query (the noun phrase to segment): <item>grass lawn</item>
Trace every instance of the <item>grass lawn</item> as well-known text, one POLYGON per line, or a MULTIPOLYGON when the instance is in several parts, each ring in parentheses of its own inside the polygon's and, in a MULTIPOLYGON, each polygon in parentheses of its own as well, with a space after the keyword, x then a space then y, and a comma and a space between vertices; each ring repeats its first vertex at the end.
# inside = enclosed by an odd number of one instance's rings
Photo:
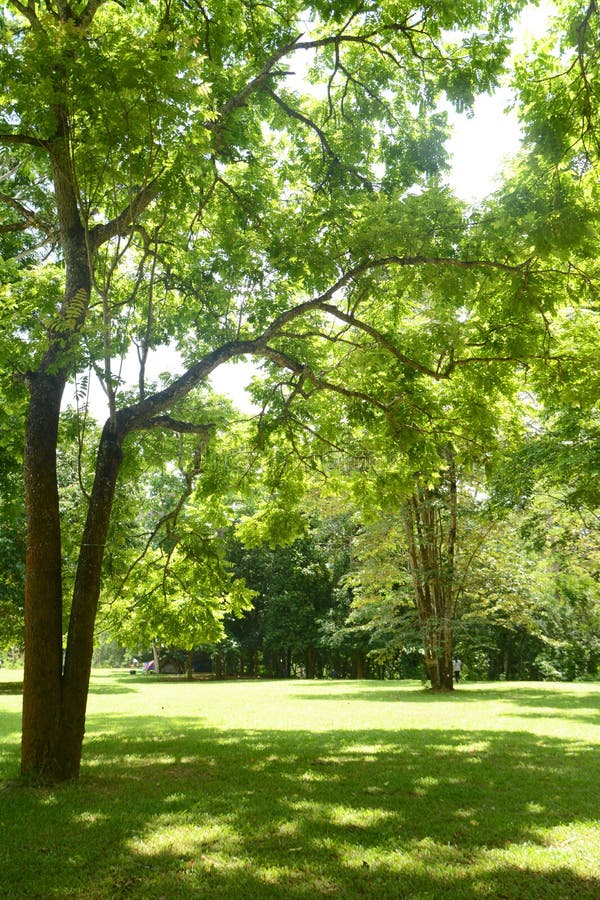
POLYGON ((21 696, 20 673, 0 671, 0 896, 12 898, 252 898, 561 898, 600 898, 600 684, 466 684, 448 698, 430 695, 414 682, 185 682, 119 672, 97 672, 93 675, 81 780, 55 789, 24 787, 17 780, 21 696))

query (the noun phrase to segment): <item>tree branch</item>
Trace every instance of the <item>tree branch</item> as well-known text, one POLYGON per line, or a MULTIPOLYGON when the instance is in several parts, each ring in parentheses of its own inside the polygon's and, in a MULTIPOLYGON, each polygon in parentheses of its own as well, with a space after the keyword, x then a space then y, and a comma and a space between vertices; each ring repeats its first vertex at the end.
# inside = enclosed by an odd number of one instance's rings
POLYGON ((0 193, 0 201, 15 210, 23 219, 21 230, 26 227, 33 226, 45 232, 52 231, 51 226, 47 223, 40 221, 37 214, 21 203, 13 197, 4 193, 0 193))
POLYGON ((216 120, 205 122, 205 128, 214 131, 219 131, 226 117, 235 109, 242 107, 253 93, 259 88, 272 73, 275 66, 281 59, 294 50, 301 34, 268 57, 259 73, 246 84, 242 90, 228 100, 220 109, 216 120))
POLYGON ((217 425, 213 424, 199 424, 181 421, 171 418, 169 415, 151 417, 144 425, 145 430, 156 429, 160 429, 170 430, 182 434, 198 434, 210 437, 217 425))
MULTIPOLYGON (((91 23, 98 9, 107 2, 111 0, 88 0, 87 4, 77 19, 77 24, 84 29, 87 29, 91 23)), ((119 0, 115 0, 123 9, 125 6, 123 2, 119 2, 119 0)))
POLYGON ((112 238, 118 236, 126 236, 140 215, 149 205, 159 192, 159 181, 158 176, 139 190, 139 191, 126 208, 117 216, 104 224, 98 225, 91 229, 89 237, 91 252, 95 252, 100 246, 112 238))
POLYGON ((48 149, 48 141, 44 139, 38 138, 32 135, 17 133, 0 133, 0 144, 4 145, 19 144, 24 144, 37 147, 44 149, 48 149))
POLYGON ((289 117, 294 118, 304 124, 315 132, 319 139, 324 154, 343 170, 348 172, 358 180, 366 187, 372 190, 372 185, 369 180, 352 168, 345 165, 337 154, 332 148, 323 130, 310 118, 292 107, 286 102, 267 85, 265 91, 286 113, 289 117))
POLYGON ((377 343, 389 351, 392 355, 406 366, 422 373, 437 380, 449 377, 445 374, 431 369, 416 361, 411 359, 403 354, 394 344, 389 338, 377 329, 358 319, 352 314, 345 313, 334 306, 327 304, 320 304, 318 308, 327 313, 366 333, 375 339, 377 343))
MULTIPOLYGON (((362 400, 379 409, 387 415, 389 411, 389 406, 366 392, 355 390, 330 382, 317 374, 307 364, 301 363, 291 357, 286 353, 270 347, 265 347, 261 353, 263 357, 267 358, 283 368, 287 368, 300 376, 301 381, 307 380, 313 383, 315 388, 328 390, 350 399, 362 400)), ((296 386, 295 393, 307 398, 300 385, 296 386)))
POLYGON ((42 29, 35 10, 35 4, 32 0, 28 0, 27 6, 19 0, 9 0, 10 4, 28 20, 33 29, 40 30, 42 29))
MULTIPOLYGON (((147 422, 184 397, 220 365, 235 358, 248 355, 274 359, 278 351, 270 346, 269 342, 279 336, 286 325, 311 311, 318 310, 325 311, 347 322, 348 315, 329 303, 336 293, 362 274, 384 268, 399 266, 414 266, 430 264, 445 265, 468 269, 489 268, 516 274, 528 267, 530 262, 514 265, 486 260, 460 260, 453 258, 439 258, 420 256, 405 257, 390 256, 379 259, 367 259, 353 267, 339 277, 336 282, 320 295, 286 310, 274 319, 257 337, 230 341, 210 352, 164 389, 117 413, 116 428, 123 434, 147 427, 147 422)), ((446 376, 405 357, 404 363, 438 380, 446 376)), ((400 351, 388 342, 397 358, 400 351)), ((374 329, 376 338, 379 333, 374 329)), ((381 335, 382 339, 390 340, 381 335)))
POLYGON ((372 46, 379 53, 390 58, 399 66, 399 62, 393 54, 385 50, 371 40, 376 32, 368 33, 364 35, 352 35, 341 32, 326 37, 309 40, 301 41, 301 32, 291 41, 284 45, 268 57, 260 71, 237 94, 232 97, 221 107, 215 120, 205 122, 205 127, 209 130, 218 132, 227 116, 235 109, 242 107, 253 93, 262 86, 273 73, 274 67, 287 55, 298 50, 312 50, 333 45, 337 47, 343 43, 355 43, 372 46))

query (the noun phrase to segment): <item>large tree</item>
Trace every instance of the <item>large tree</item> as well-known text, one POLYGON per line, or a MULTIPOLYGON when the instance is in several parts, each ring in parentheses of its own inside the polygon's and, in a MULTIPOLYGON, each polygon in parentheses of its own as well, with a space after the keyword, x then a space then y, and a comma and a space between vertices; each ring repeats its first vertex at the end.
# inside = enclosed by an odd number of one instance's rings
MULTIPOLYGON (((376 287, 374 274, 394 267, 479 266, 473 255, 460 260, 457 242, 441 242, 429 214, 419 236, 408 216, 381 253, 378 244, 388 210, 425 185, 443 164, 444 119, 425 114, 442 90, 460 106, 494 83, 506 52, 506 35, 516 4, 455 2, 436 9, 395 2, 277 3, 274 7, 246 2, 141 2, 16 0, 4 5, 0 25, 2 189, 2 233, 15 238, 15 264, 5 267, 2 324, 13 340, 9 363, 28 391, 24 465, 27 520, 25 668, 22 773, 65 780, 79 773, 95 619, 107 536, 120 466, 136 433, 161 429, 207 437, 207 425, 182 418, 177 405, 221 363, 249 353, 285 363, 285 331, 292 321, 318 312, 354 329, 360 304, 376 287), (108 416, 99 439, 93 483, 82 486, 86 511, 71 598, 64 595, 57 453, 61 441, 60 412, 66 385, 93 372, 100 376, 107 396, 108 416), (183 358, 184 374, 151 385, 145 375, 152 352, 175 343, 183 358), (124 392, 119 361, 134 344, 139 364, 137 391, 124 392), (301 95, 293 73, 305 73, 312 86, 301 95), (64 667, 62 647, 64 609, 70 610, 64 667)), ((411 368, 440 377, 430 363, 411 360, 386 330, 371 335, 411 368)), ((524 270, 512 252, 499 262, 512 278, 524 270)))

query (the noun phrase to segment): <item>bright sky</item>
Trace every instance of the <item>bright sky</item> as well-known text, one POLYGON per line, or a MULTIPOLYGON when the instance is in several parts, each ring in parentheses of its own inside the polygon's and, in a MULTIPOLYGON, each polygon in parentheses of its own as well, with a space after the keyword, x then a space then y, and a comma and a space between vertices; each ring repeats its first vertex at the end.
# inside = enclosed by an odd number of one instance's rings
POLYGON ((460 115, 451 110, 447 111, 454 131, 447 145, 451 155, 452 167, 450 182, 457 195, 467 203, 476 203, 492 192, 501 174, 505 161, 517 151, 520 138, 520 131, 515 112, 508 109, 512 96, 510 91, 503 88, 492 96, 486 95, 476 99, 473 116, 460 115))
MULTIPOLYGON (((506 160, 518 150, 520 133, 515 112, 509 110, 512 99, 511 91, 503 87, 492 96, 483 96, 477 99, 472 115, 458 114, 447 107, 453 131, 448 147, 452 158, 451 185, 461 199, 469 203, 476 203, 493 191, 506 160)), ((234 365, 222 365, 209 379, 217 392, 230 396, 242 412, 254 412, 244 388, 256 370, 252 362, 244 362, 234 365)), ((542 0, 538 6, 527 6, 521 15, 517 32, 516 49, 520 53, 531 39, 543 35, 553 7, 552 3, 542 0)), ((149 359, 148 375, 149 380, 166 370, 174 372, 181 368, 176 352, 163 352, 155 359, 149 359)), ((96 390, 91 401, 92 413, 101 423, 108 413, 103 392, 96 390)), ((131 376, 135 382, 136 371, 133 367, 131 376)), ((71 404, 72 395, 65 399, 71 404)))
MULTIPOLYGON (((476 203, 493 191, 501 174, 505 161, 519 149, 520 131, 515 111, 510 109, 514 98, 509 88, 501 88, 492 96, 484 95, 476 99, 472 116, 465 114, 459 115, 446 106, 454 133, 448 143, 448 148, 452 158, 451 184, 460 198, 469 203, 476 203)), ((521 14, 515 32, 515 53, 520 55, 532 40, 543 37, 555 5, 549 0, 541 0, 538 6, 528 5, 521 14)))

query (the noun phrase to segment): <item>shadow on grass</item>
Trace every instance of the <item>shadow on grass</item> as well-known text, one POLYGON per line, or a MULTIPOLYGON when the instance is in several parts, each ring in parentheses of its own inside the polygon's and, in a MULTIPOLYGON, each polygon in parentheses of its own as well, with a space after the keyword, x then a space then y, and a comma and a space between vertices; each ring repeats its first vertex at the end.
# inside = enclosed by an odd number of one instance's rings
POLYGON ((425 687, 398 688, 394 682, 389 682, 389 687, 373 687, 373 682, 360 682, 362 689, 352 691, 347 689, 349 682, 339 682, 339 691, 326 692, 321 689, 322 683, 314 683, 314 693, 303 684, 298 693, 292 695, 297 699, 314 701, 325 700, 338 702, 349 700, 398 703, 417 703, 430 702, 436 704, 444 701, 468 704, 479 703, 483 700, 507 701, 514 705, 546 710, 551 709, 563 710, 582 709, 589 709, 600 712, 600 691, 583 689, 576 691, 566 688, 555 691, 523 687, 519 684, 508 682, 495 683, 493 688, 482 685, 469 685, 466 689, 460 686, 451 691, 443 693, 436 693, 425 687))
MULTIPOLYGON (((89 689, 89 693, 94 694, 119 694, 130 693, 135 690, 135 686, 128 682, 128 680, 133 680, 133 676, 112 676, 110 681, 91 681, 89 689)), ((9 681, 5 682, 0 682, 0 695, 10 696, 11 695, 18 696, 23 694, 23 681, 9 681)))
POLYGON ((568 823, 593 823, 597 815, 600 756, 592 747, 522 732, 413 730, 310 733, 306 731, 217 730, 189 720, 123 716, 92 716, 81 782, 55 789, 12 788, 4 792, 1 820, 0 869, 9 897, 52 896, 98 898, 192 897, 311 898, 320 896, 398 898, 421 897, 598 898, 600 878, 578 876, 568 865, 568 839, 563 832, 568 823), (510 854, 515 845, 554 856, 533 868, 510 854))
POLYGON ((135 676, 128 675, 113 675, 110 680, 105 681, 92 679, 89 686, 89 693, 99 695, 121 694, 132 693, 137 689, 133 683, 135 676))

